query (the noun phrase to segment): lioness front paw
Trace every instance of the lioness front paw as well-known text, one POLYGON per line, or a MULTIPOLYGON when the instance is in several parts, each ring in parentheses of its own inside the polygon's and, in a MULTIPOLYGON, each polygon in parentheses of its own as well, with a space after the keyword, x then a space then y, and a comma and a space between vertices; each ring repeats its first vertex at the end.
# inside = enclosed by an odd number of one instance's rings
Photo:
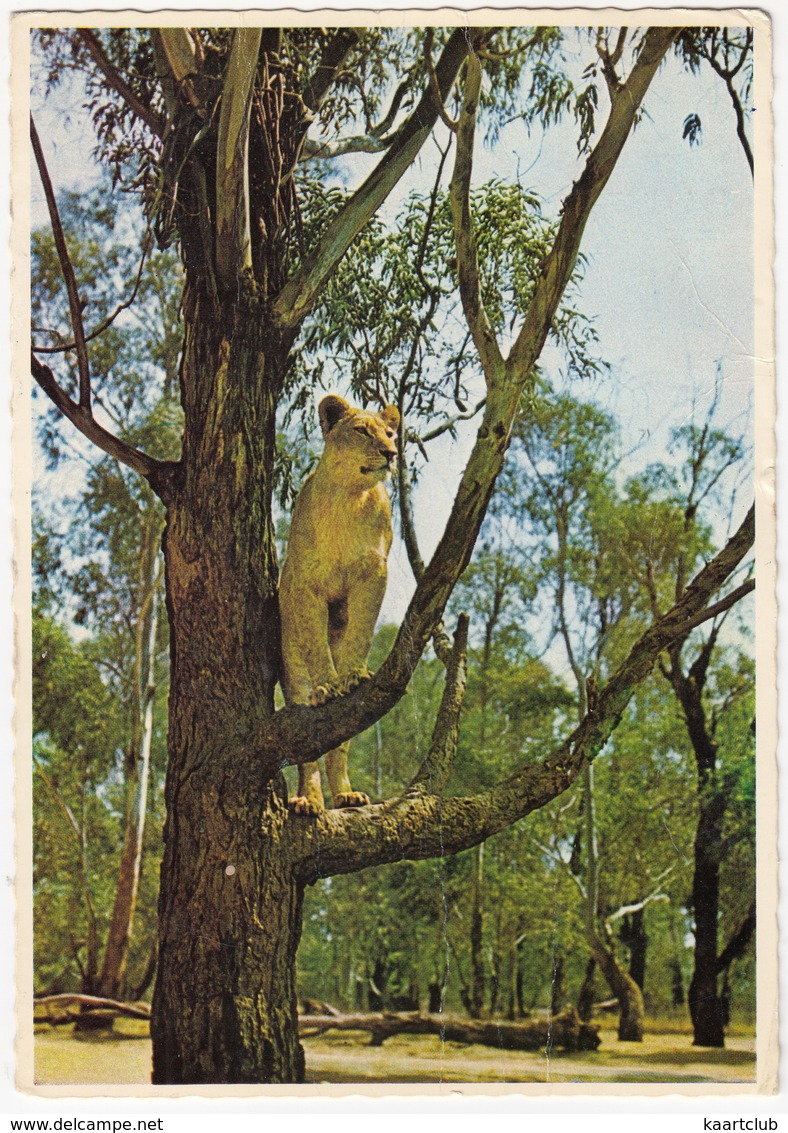
POLYGON ((306 796, 293 796, 288 801, 288 806, 294 813, 307 816, 317 816, 323 811, 324 807, 319 801, 311 799, 306 796))
POLYGON ((310 697, 310 704, 313 708, 319 706, 341 694, 338 685, 331 683, 326 684, 316 686, 312 691, 310 697))
POLYGON ((333 798, 334 809, 341 809, 365 806, 370 804, 370 799, 364 792, 350 791, 345 793, 339 794, 333 798))
POLYGON ((338 686, 341 693, 346 693, 351 691, 365 681, 370 680, 372 675, 365 666, 360 666, 344 676, 338 681, 338 686))

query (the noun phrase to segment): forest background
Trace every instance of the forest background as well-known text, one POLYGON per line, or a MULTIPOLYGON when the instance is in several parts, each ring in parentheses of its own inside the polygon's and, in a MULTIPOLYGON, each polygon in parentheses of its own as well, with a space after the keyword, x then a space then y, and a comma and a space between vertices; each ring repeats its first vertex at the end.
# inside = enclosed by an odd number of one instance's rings
MULTIPOLYGON (((561 720, 561 713, 571 711, 572 694, 567 691, 567 684, 571 685, 571 669, 564 663, 562 668, 554 643, 552 654, 545 652, 551 635, 541 641, 532 655, 525 658, 517 653, 518 645, 511 644, 513 627, 522 625, 524 620, 538 612, 540 599, 544 603, 546 590, 556 586, 554 545, 551 554, 546 554, 539 570, 529 577, 523 573, 523 550, 529 550, 529 566, 533 567, 533 560, 540 558, 533 551, 538 530, 546 524, 545 499, 523 499, 520 484, 512 483, 509 488, 508 497, 506 492, 502 493, 502 502, 499 515, 493 513, 482 551, 475 565, 476 573, 470 572, 466 583, 468 604, 472 608, 479 611, 479 627, 484 627, 484 635, 475 639, 472 660, 476 667, 475 674, 472 667, 472 678, 466 710, 467 726, 477 741, 484 745, 491 732, 497 734, 506 729, 501 725, 501 720, 510 721, 514 710, 525 713, 544 712, 545 704, 530 705, 522 700, 522 688, 508 689, 508 684, 515 679, 515 672, 522 672, 524 661, 533 666, 532 673, 537 674, 539 680, 544 679, 545 670, 537 667, 544 664, 544 658, 553 661, 557 674, 553 693, 554 699, 548 706, 550 712, 558 714, 557 719, 561 720), (507 523, 515 515, 518 525, 522 525, 525 516, 533 526, 530 547, 517 547, 517 541, 511 538, 511 526, 507 523), (511 595, 507 590, 508 586, 515 594, 514 605, 509 606, 511 595), (495 685, 495 702, 489 692, 489 685, 495 685), (525 603, 518 610, 516 602, 525 603), (507 654, 512 648, 516 652, 507 654)), ((360 983, 364 986, 365 1006, 372 1006, 369 994, 369 987, 375 987, 384 1000, 388 997, 386 1005, 391 1006, 392 997, 410 994, 412 1000, 412 989, 414 982, 419 983, 422 990, 422 998, 426 988, 434 979, 436 961, 434 955, 427 961, 422 971, 416 972, 411 962, 410 968, 402 955, 424 954, 419 933, 426 937, 430 931, 427 926, 435 924, 435 909, 430 907, 425 910, 424 929, 416 929, 406 948, 398 947, 396 941, 392 944, 392 932, 398 918, 396 903, 405 894, 411 907, 418 908, 420 891, 425 895, 435 891, 435 877, 426 869, 420 881, 417 872, 422 867, 410 868, 398 880, 395 871, 391 873, 390 887, 395 898, 388 922, 385 910, 387 902, 378 895, 376 904, 383 911, 374 925, 351 925, 354 912, 352 898, 349 907, 343 910, 343 899, 340 886, 325 888, 322 901, 315 906, 310 915, 315 928, 319 951, 324 954, 326 945, 339 937, 343 939, 363 939, 369 946, 367 953, 358 957, 339 956, 335 963, 336 972, 332 971, 329 984, 310 984, 310 980, 314 980, 314 971, 325 964, 320 958, 316 958, 314 969, 310 969, 310 954, 307 946, 302 969, 308 990, 314 994, 330 998, 326 991, 331 991, 334 998, 343 999, 347 1005, 353 997, 348 990, 360 983), (320 921, 343 916, 350 917, 351 931, 345 926, 333 931, 320 921)), ((459 857, 452 865, 457 871, 454 881, 457 895, 452 908, 442 911, 456 921, 456 941, 443 930, 442 937, 444 948, 448 940, 454 955, 450 965, 456 982, 448 993, 455 1005, 467 1000, 472 1003, 474 993, 472 973, 479 967, 482 972, 481 980, 485 988, 483 995, 488 1000, 481 1010, 500 1010, 505 1000, 509 1011, 516 1000, 517 968, 516 958, 511 951, 522 934, 518 928, 518 918, 521 912, 521 902, 515 900, 511 909, 507 909, 503 895, 511 895, 512 885, 505 877, 506 860, 511 857, 512 849, 504 847, 501 851, 501 861, 491 860, 489 853, 485 864, 478 854, 473 862, 469 861, 464 865, 459 857), (473 895, 475 891, 473 878, 478 879, 482 868, 492 872, 501 888, 500 894, 496 892, 491 902, 495 909, 495 916, 488 910, 475 910, 473 895), (477 915, 481 915, 484 926, 484 935, 482 940, 481 955, 474 957, 473 926, 477 921, 477 915), (502 978, 502 969, 508 966, 509 974, 502 978), (467 978, 462 977, 463 967, 469 974, 467 978)), ((580 888, 572 881, 571 854, 573 842, 579 840, 577 835, 578 811, 568 810, 560 820, 555 816, 544 816, 548 823, 541 844, 533 834, 528 848, 518 847, 518 854, 535 853, 535 861, 543 867, 547 866, 545 877, 545 888, 548 916, 537 914, 537 919, 543 919, 545 924, 544 937, 526 960, 542 975, 531 978, 530 985, 533 990, 533 1005, 545 1006, 545 987, 555 986, 556 964, 563 966, 563 954, 570 956, 573 963, 577 957, 576 943, 583 937, 577 912, 572 914, 573 903, 577 898, 577 893, 572 897, 567 895, 580 888), (561 889, 561 907, 567 911, 567 924, 558 947, 554 912, 556 895, 565 882, 567 893, 561 889), (551 861, 555 864, 562 856, 566 858, 564 865, 569 867, 560 881, 557 875, 563 867, 554 872, 549 865, 551 861), (566 829, 560 826, 561 821, 567 821, 566 829)), ((585 534, 589 539, 588 547, 593 548, 593 539, 599 539, 600 524, 604 527, 610 524, 611 518, 607 512, 601 512, 594 517, 591 512, 589 484, 597 477, 614 476, 603 488, 602 495, 607 505, 616 494, 620 492, 625 502, 628 495, 631 504, 633 493, 651 491, 661 479, 664 488, 666 474, 655 470, 653 461, 649 462, 645 444, 632 453, 631 434, 623 448, 629 451, 630 468, 634 468, 639 458, 641 462, 641 481, 638 486, 631 478, 627 480, 623 471, 615 478, 614 471, 619 466, 621 450, 613 451, 605 458, 604 450, 608 438, 615 434, 614 418, 601 416, 595 421, 588 420, 589 444, 587 451, 581 451, 583 446, 566 446, 560 449, 560 442, 566 440, 566 423, 587 409, 588 397, 583 398, 585 406, 579 405, 572 397, 575 391, 563 386, 561 392, 569 394, 563 406, 565 417, 563 423, 557 421, 548 414, 545 420, 543 433, 547 451, 561 449, 564 464, 575 462, 580 470, 579 489, 578 496, 583 498, 579 508, 582 513, 579 522, 586 525, 585 534), (594 424, 606 440, 596 444, 593 436, 594 424), (550 432, 557 428, 559 436, 550 432), (588 463, 582 468, 584 459, 588 463), (594 521, 598 525, 594 531, 594 521)), ((626 890, 626 883, 620 893, 629 892, 627 897, 619 896, 616 900, 606 897, 607 916, 613 914, 620 905, 633 904, 632 898, 636 896, 632 890, 637 889, 638 895, 634 903, 648 896, 649 918, 653 918, 654 931, 663 938, 661 962, 668 968, 678 956, 678 965, 681 969, 681 947, 686 937, 686 924, 672 925, 660 924, 660 906, 668 904, 669 894, 661 891, 670 887, 659 883, 665 875, 670 878, 670 885, 676 884, 676 895, 669 907, 682 909, 681 899, 678 895, 682 885, 686 886, 686 878, 682 879, 676 870, 654 868, 654 862, 650 862, 645 874, 641 873, 635 881, 629 880, 630 889, 626 890), (664 944, 664 939, 673 938, 670 948, 664 944), (676 938, 680 942, 676 952, 676 938), (675 955, 668 955, 673 947, 675 955)), ((681 476, 682 455, 680 451, 682 443, 691 449, 693 444, 702 443, 704 424, 712 421, 711 412, 722 415, 714 418, 714 427, 722 425, 727 428, 733 424, 733 429, 728 430, 732 435, 742 423, 741 407, 737 405, 732 409, 724 404, 724 397, 718 395, 721 388, 731 388, 725 380, 717 386, 713 375, 705 382, 706 390, 717 390, 705 401, 700 393, 695 401, 694 415, 689 428, 686 424, 683 436, 675 435, 676 448, 673 455, 674 465, 668 476, 674 475, 672 504, 676 504, 676 492, 686 491, 687 482, 682 486, 677 486, 681 476)), ((408 714, 395 712, 385 723, 395 730, 386 735, 386 751, 397 751, 414 737, 418 738, 419 719, 408 718, 408 714)), ((385 788, 386 773, 393 772, 401 777, 403 768, 383 768, 376 760, 376 752, 382 749, 374 741, 364 748, 361 744, 357 748, 356 760, 366 770, 367 778, 385 788)), ((610 363, 610 357, 594 359, 587 351, 592 339, 582 337, 584 330, 574 344, 575 355, 571 365, 587 366, 589 371, 596 369, 597 362, 603 365, 610 363)), ((714 445, 718 447, 715 455, 731 469, 735 466, 743 452, 723 439, 721 431, 715 437, 714 445)), ((707 360, 713 356, 718 358, 728 350, 708 349, 709 343, 704 341, 704 328, 700 329, 695 324, 694 333, 687 336, 696 345, 700 344, 699 352, 707 360)), ((580 575, 573 577, 572 584, 576 589, 573 601, 580 602, 584 599, 598 603, 599 594, 588 594, 588 576, 582 577, 582 570, 580 575)), ((424 687, 420 690, 414 685, 414 693, 417 698, 422 698, 425 706, 429 704, 430 695, 434 695, 433 683, 430 678, 429 667, 425 666, 423 675, 424 687)), ((582 965, 575 961, 573 969, 571 961, 564 978, 572 990, 574 997, 581 981, 582 965)), ((746 989, 752 978, 745 965, 737 967, 737 989, 738 995, 734 995, 734 1001, 740 997, 742 989, 746 989)), ((726 508, 725 504, 715 519, 710 520, 708 531, 702 537, 712 539, 722 533, 720 529, 714 530, 726 508)), ((743 789, 742 800, 744 807, 742 822, 746 825, 747 786, 737 772, 736 780, 743 789)), ((746 914, 746 910, 736 908, 729 903, 731 911, 731 928, 741 920, 741 914, 746 914)), ((618 372, 620 377, 626 366, 627 349, 619 347, 618 372)), ((730 493, 732 485, 716 478, 718 469, 709 475, 715 480, 715 486, 730 493)), ((720 686, 720 694, 725 702, 725 697, 738 695, 730 683, 725 687, 720 686)), ((732 278, 740 278, 740 273, 734 268, 719 273, 727 282, 732 278)), ((713 151, 714 137, 707 125, 703 143, 713 151)), ((439 889, 445 894, 451 891, 451 879, 442 876, 439 889)), ((593 393, 604 390, 604 377, 593 378, 593 393)), ((520 456, 524 463, 522 467, 527 467, 532 455, 527 452, 527 443, 524 443, 520 456)), ((748 309, 748 301, 734 296, 733 307, 740 309, 748 309)), ((691 151, 685 140, 683 152, 688 162, 698 155, 695 151, 691 151)), ((658 983, 663 990, 669 985, 668 977, 664 974, 659 980, 655 979, 655 989, 658 983)), ((671 738, 666 741, 666 751, 675 752, 679 745, 671 738)), ((713 108, 710 113, 701 115, 705 123, 716 121, 713 108)), ((741 666, 744 662, 740 658, 733 665, 737 678, 741 676, 741 666)), ((609 403, 594 407, 597 413, 611 412, 609 403)), ((425 549, 429 549, 426 528, 420 531, 425 549)), ((656 994, 653 1001, 660 1006, 667 1005, 666 992, 661 1002, 656 994)), ((624 291, 613 299, 617 306, 622 307, 624 291)), ((739 644, 738 636, 734 634, 731 647, 736 651, 739 644)), ((733 337, 746 342, 746 330, 739 335, 737 331, 733 337)), ((392 616, 396 616, 396 601, 394 598, 390 607, 392 616)), ((675 722, 664 724, 667 733, 675 726, 675 722)), ((82 597, 85 598, 84 586, 90 587, 90 580, 83 581, 82 597)), ((56 791, 50 791, 50 802, 56 802, 56 791)), ((73 902, 74 894, 65 895, 64 900, 73 902)), ((578 437, 582 431, 572 427, 571 432, 578 437)), ((585 304, 586 290, 584 285, 583 315, 586 315, 585 304)), ((139 956, 136 961, 138 969, 144 966, 139 956)), ((527 858, 520 857, 517 869, 522 869, 522 862, 527 858)), ((686 362, 687 370, 694 369, 693 362, 686 362)), ((539 633, 535 630, 532 636, 534 641, 538 641, 539 633)), ((686 304, 686 296, 679 295, 679 302, 686 304)), ((665 767, 658 771, 658 777, 665 775, 665 767)), ((506 753, 496 753, 493 757, 504 758, 506 753)), ((727 318, 719 320, 728 327, 730 323, 727 318)), ((729 672, 722 680, 733 680, 729 672)), ((665 430, 659 443, 664 446, 665 430)), ((741 864, 740 868, 746 872, 747 864, 741 864)), ((729 371, 723 375, 727 379, 732 376, 729 371)), ((733 842, 737 841, 736 835, 731 831, 733 842)), ((80 962, 76 955, 75 962, 78 969, 80 962)), ((742 841, 740 829, 738 840, 740 846, 742 841)), ((307 945, 310 939, 308 931, 305 941, 307 945)), ((642 741, 632 740, 636 747, 642 741)), ((749 837, 745 834, 742 839, 746 842, 749 837)), ((626 737, 622 736, 622 742, 626 745, 626 737)), ((694 275, 693 271, 687 270, 690 276, 694 275)), ((549 682, 545 679, 544 684, 549 687, 549 682)), ((622 751, 625 758, 626 752, 625 746, 622 751)), ((608 600, 611 595, 606 595, 604 601, 608 600)), ((650 416, 654 416, 652 405, 650 416)), ((462 766, 462 755, 458 760, 462 766)), ((445 962, 445 956, 438 964, 445 962)), ((647 713, 651 708, 643 708, 647 713)), ((604 815, 600 820, 604 825, 604 815)), ((654 326, 655 333, 660 329, 654 326)), ((618 878, 616 884, 622 885, 618 878)), ((677 258, 683 262, 683 256, 677 258)), ((633 910, 633 916, 639 911, 633 910)), ((522 1005, 516 1004, 516 1010, 522 1005)), ((590 548, 588 554, 594 553, 590 548)), ((693 322, 691 315, 688 321, 693 322)), ((632 393, 633 385, 628 392, 632 393)), ((443 929, 447 926, 444 920, 443 929)), ((617 353, 614 348, 611 353, 617 353)))

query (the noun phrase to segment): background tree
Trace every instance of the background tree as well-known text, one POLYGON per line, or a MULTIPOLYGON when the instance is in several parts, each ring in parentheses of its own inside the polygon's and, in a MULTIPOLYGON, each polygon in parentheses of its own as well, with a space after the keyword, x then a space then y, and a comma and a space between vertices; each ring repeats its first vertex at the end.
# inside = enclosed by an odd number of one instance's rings
MULTIPOLYGON (((735 645, 722 652, 720 637, 732 608, 752 591, 753 579, 745 578, 734 588, 707 630, 691 632, 671 645, 659 667, 680 705, 696 767, 698 816, 695 837, 691 906, 694 914, 695 962, 689 997, 696 1046, 723 1046, 726 1009, 718 983, 732 961, 743 952, 753 934, 755 922, 754 890, 740 883, 739 921, 731 931, 731 941, 719 952, 720 879, 723 866, 738 840, 752 831, 754 797, 752 791, 754 751, 753 664, 735 645)), ((674 431, 672 446, 678 465, 654 467, 630 486, 631 500, 641 520, 649 510, 662 513, 662 521, 646 527, 630 560, 653 612, 672 599, 698 561, 712 553, 716 542, 711 516, 727 511, 724 492, 734 493, 745 453, 742 443, 714 426, 716 399, 701 424, 692 422, 674 431)), ((753 876, 745 866, 741 874, 753 876)))
MULTIPOLYGON (((166 698, 166 632, 163 619, 162 508, 147 484, 106 458, 95 459, 95 450, 82 455, 83 481, 74 507, 79 523, 62 507, 48 506, 39 490, 34 561, 41 632, 61 642, 59 649, 93 661, 96 679, 106 689, 106 729, 99 710, 94 726, 102 760, 86 782, 87 766, 79 773, 78 728, 62 751, 57 771, 51 765, 52 752, 38 752, 37 774, 82 845, 84 897, 90 920, 86 958, 80 960, 82 993, 118 999, 132 987, 139 993, 151 982, 156 951, 152 909, 148 904, 148 935, 142 934, 144 971, 129 986, 126 975, 141 877, 147 813, 157 792, 149 788, 155 729, 154 704, 158 687, 160 717, 166 698), (62 793, 76 774, 91 791, 96 812, 107 820, 100 849, 62 793), (62 624, 69 620, 87 637, 80 648, 69 643, 62 624), (92 885, 88 883, 87 862, 94 858, 92 885), (118 834, 109 832, 119 817, 118 834)), ((148 242, 138 265, 127 240, 129 221, 111 199, 102 207, 95 196, 82 200, 73 194, 62 199, 61 210, 68 223, 71 260, 84 305, 100 330, 93 356, 105 375, 100 411, 124 437, 137 437, 159 453, 177 452, 179 413, 173 398, 177 370, 179 273, 171 253, 152 253, 148 242), (115 292, 131 274, 134 281, 128 297, 116 305, 115 292)), ((33 318, 40 351, 62 355, 69 342, 68 314, 58 282, 58 256, 50 230, 33 233, 33 318)), ((33 697, 37 731, 51 743, 52 702, 82 695, 71 683, 71 671, 55 662, 54 654, 44 646, 35 655, 41 693, 33 697)), ((49 410, 39 405, 39 426, 51 478, 63 467, 65 453, 49 410)), ((53 931, 39 898, 38 934, 46 938, 53 931)), ((52 879, 53 862, 43 853, 39 859, 39 879, 52 879)), ((149 897, 155 892, 156 853, 150 863, 149 897)), ((161 720, 157 774, 163 776, 161 720)))
POLYGON ((184 336, 179 375, 184 424, 180 459, 157 455, 107 428, 95 415, 94 380, 81 305, 38 131, 30 129, 68 295, 79 378, 72 385, 33 353, 32 374, 63 414, 90 440, 142 476, 166 506, 165 553, 171 660, 165 843, 159 910, 159 964, 152 1011, 155 1083, 292 1081, 304 1075, 295 1019, 295 962, 305 883, 393 860, 447 855, 476 844, 562 793, 603 746, 635 689, 670 642, 707 617, 706 607, 752 544, 752 516, 636 643, 574 730, 546 756, 521 766, 488 790, 465 797, 440 794, 451 771, 464 678, 466 624, 459 624, 428 754, 406 793, 355 813, 328 812, 309 822, 288 815, 280 767, 314 758, 379 720, 401 698, 474 546, 507 446, 510 430, 574 268, 584 227, 619 158, 653 77, 678 32, 668 27, 598 34, 589 44, 602 70, 608 111, 597 123, 593 76, 583 91, 556 96, 557 85, 529 94, 533 113, 548 122, 565 109, 574 114, 585 165, 563 202, 559 223, 501 348, 494 311, 487 312, 470 191, 477 114, 508 110, 522 94, 521 69, 529 63, 560 78, 563 30, 486 28, 423 31, 243 28, 44 32, 55 76, 64 64, 86 70, 102 158, 123 178, 132 159, 159 240, 177 239, 184 265, 184 336), (273 710, 278 661, 275 531, 276 412, 286 390, 296 342, 343 258, 418 155, 438 120, 447 122, 457 81, 461 90, 450 192, 459 297, 486 387, 483 414, 443 537, 423 572, 387 659, 365 686, 322 707, 273 710), (327 212, 319 232, 299 227, 299 165, 311 126, 332 144, 346 122, 386 147, 365 181, 327 212), (378 113, 387 86, 392 91, 393 121, 378 113))

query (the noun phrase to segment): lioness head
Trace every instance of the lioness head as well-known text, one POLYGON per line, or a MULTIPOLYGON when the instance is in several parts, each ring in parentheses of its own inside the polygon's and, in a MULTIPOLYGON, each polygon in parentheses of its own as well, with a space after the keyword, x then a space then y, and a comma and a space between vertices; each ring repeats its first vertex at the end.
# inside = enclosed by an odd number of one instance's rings
POLYGON ((378 413, 353 407, 337 395, 328 395, 319 404, 319 415, 325 443, 325 452, 333 467, 339 468, 346 477, 358 478, 369 485, 382 481, 394 466, 397 454, 396 438, 400 415, 395 405, 388 406, 378 413))

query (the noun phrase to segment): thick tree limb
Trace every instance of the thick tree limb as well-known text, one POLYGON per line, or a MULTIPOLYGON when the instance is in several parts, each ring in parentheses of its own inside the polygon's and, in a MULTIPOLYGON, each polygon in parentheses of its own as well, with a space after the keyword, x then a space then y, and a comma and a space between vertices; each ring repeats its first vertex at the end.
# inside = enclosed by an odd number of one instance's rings
POLYGON ((178 472, 178 465, 171 462, 157 460, 121 440, 106 430, 93 418, 92 414, 70 398, 57 382, 50 368, 31 355, 31 372, 41 388, 64 416, 89 440, 106 453, 145 477, 165 502, 170 498, 178 472))
POLYGON ((570 735, 541 762, 526 765, 485 793, 469 797, 407 796, 353 811, 325 811, 315 820, 294 819, 287 831, 306 880, 354 871, 367 866, 406 859, 415 860, 448 855, 473 846, 549 802, 568 788, 604 747, 638 685, 646 678, 661 652, 683 634, 686 622, 700 612, 741 561, 754 540, 754 507, 735 534, 687 587, 679 601, 640 637, 621 666, 599 693, 596 703, 570 735))
MULTIPOLYGON (((319 300, 324 285, 348 249, 358 233, 371 218, 412 163, 433 128, 438 116, 434 100, 428 87, 415 109, 397 133, 384 157, 373 172, 330 223, 320 243, 305 259, 301 267, 285 286, 274 304, 273 313, 282 331, 291 331, 297 328, 319 300)), ((468 29, 458 28, 452 34, 436 67, 438 85, 442 100, 447 97, 459 69, 469 50, 468 29)))
POLYGON ((76 33, 85 45, 91 57, 103 75, 109 87, 118 93, 135 115, 161 140, 164 133, 164 125, 157 115, 141 101, 107 57, 97 37, 91 29, 79 28, 76 33))
POLYGON ((263 28, 242 26, 236 30, 227 66, 220 108, 216 164, 216 265, 219 284, 225 289, 238 285, 239 277, 252 267, 248 156, 250 116, 255 75, 263 28))

